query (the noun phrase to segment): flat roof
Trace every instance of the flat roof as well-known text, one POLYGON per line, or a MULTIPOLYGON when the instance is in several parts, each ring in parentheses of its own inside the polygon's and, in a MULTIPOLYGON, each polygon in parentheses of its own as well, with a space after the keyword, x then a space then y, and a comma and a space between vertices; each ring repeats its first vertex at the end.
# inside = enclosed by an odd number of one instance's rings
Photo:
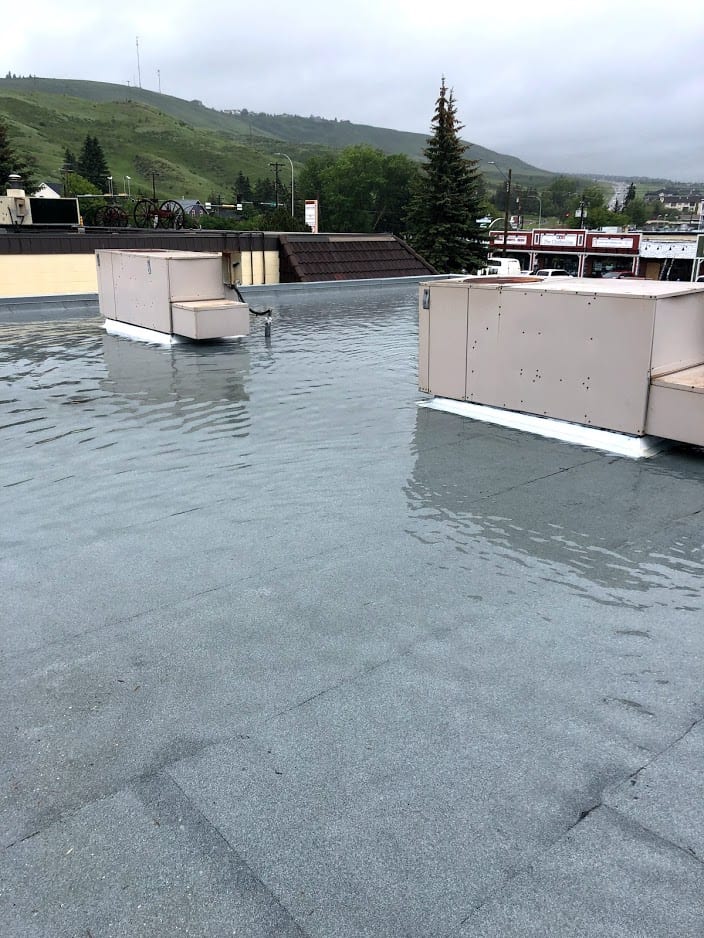
POLYGON ((704 452, 684 445, 638 462, 417 407, 417 283, 246 291, 254 307, 273 306, 272 339, 256 317, 248 339, 159 348, 104 334, 96 309, 75 318, 1 324, 3 549, 0 564, 3 718, 0 758, 0 918, 2 935, 140 935, 354 936, 699 935, 704 929, 704 808, 700 780, 704 755, 702 547, 704 452))

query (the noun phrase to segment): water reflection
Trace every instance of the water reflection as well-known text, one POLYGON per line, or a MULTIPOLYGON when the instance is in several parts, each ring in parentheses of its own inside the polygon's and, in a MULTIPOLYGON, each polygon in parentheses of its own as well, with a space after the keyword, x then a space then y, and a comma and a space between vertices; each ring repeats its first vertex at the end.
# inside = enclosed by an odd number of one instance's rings
POLYGON ((250 357, 247 346, 239 341, 231 341, 195 344, 187 343, 171 346, 154 346, 106 334, 101 337, 105 374, 100 386, 112 395, 118 410, 138 413, 140 421, 164 423, 164 405, 168 405, 170 427, 179 424, 186 433, 204 429, 215 434, 225 431, 234 435, 246 435, 249 426, 247 381, 249 377, 250 357))
POLYGON ((700 524, 686 522, 701 509, 702 471, 683 480, 676 454, 640 462, 616 458, 419 408, 413 442, 417 459, 405 490, 411 512, 413 537, 429 542, 448 541, 459 552, 491 562, 507 560, 524 568, 521 575, 529 580, 554 580, 599 602, 639 606, 637 594, 661 588, 677 591, 680 608, 692 609, 701 607, 700 585, 704 568, 704 538, 700 524))
POLYGON ((0 429, 23 432, 26 445, 45 444, 70 436, 94 449, 114 444, 114 435, 136 427, 204 434, 208 437, 245 435, 249 432, 248 390, 250 364, 248 347, 240 341, 172 346, 153 346, 105 334, 100 321, 92 319, 0 325, 0 429))

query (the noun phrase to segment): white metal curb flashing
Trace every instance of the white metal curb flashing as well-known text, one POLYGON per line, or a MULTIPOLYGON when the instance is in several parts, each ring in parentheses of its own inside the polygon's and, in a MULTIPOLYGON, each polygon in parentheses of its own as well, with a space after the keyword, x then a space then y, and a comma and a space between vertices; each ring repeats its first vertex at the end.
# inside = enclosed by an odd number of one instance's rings
POLYGON ((613 454, 635 459, 653 456, 670 446, 672 442, 652 435, 640 437, 586 426, 566 421, 449 399, 437 397, 430 400, 419 401, 417 406, 441 411, 534 434, 568 443, 597 449, 613 454))
POLYGON ((187 341, 179 336, 125 323, 120 321, 105 318, 105 329, 107 333, 124 337, 148 342, 169 345, 176 344, 187 341))

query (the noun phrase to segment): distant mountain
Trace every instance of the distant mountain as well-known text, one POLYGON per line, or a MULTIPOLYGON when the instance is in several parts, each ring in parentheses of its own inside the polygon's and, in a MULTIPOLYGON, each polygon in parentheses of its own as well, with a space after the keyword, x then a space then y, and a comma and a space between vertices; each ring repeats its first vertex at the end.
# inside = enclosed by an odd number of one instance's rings
MULTIPOLYGON (((283 148, 298 167, 314 154, 357 144, 369 144, 388 153, 401 153, 420 160, 426 141, 425 135, 309 116, 277 115, 240 111, 227 113, 204 106, 199 100, 188 101, 144 89, 108 83, 63 79, 31 78, 0 78, 0 117, 9 123, 14 143, 37 159, 41 178, 58 181, 66 147, 78 153, 87 134, 99 138, 112 173, 115 192, 122 189, 129 175, 133 194, 152 192, 152 170, 157 171, 157 195, 206 199, 212 193, 221 193, 226 200, 232 197, 232 187, 239 171, 253 180, 269 176, 272 155, 283 148)), ((493 159, 503 168, 511 166, 516 183, 546 185, 554 174, 530 165, 516 158, 473 144, 469 155, 486 163, 493 159)), ((501 177, 493 166, 484 165, 483 169, 490 185, 498 183, 501 177)))

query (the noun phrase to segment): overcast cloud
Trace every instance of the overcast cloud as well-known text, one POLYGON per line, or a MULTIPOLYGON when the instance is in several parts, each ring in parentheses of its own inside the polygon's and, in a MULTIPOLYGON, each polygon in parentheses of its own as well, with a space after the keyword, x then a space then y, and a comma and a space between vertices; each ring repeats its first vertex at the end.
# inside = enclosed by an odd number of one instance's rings
POLYGON ((417 4, 410 0, 269 0, 259 3, 128 0, 110 3, 62 0, 61 4, 32 0, 19 6, 17 33, 10 41, 6 20, 2 72, 137 84, 137 35, 142 87, 158 90, 158 69, 163 92, 216 107, 322 116, 427 134, 442 74, 454 90, 466 139, 554 171, 665 177, 680 180, 704 180, 704 4, 699 0, 610 0, 470 4, 467 0, 417 4))

